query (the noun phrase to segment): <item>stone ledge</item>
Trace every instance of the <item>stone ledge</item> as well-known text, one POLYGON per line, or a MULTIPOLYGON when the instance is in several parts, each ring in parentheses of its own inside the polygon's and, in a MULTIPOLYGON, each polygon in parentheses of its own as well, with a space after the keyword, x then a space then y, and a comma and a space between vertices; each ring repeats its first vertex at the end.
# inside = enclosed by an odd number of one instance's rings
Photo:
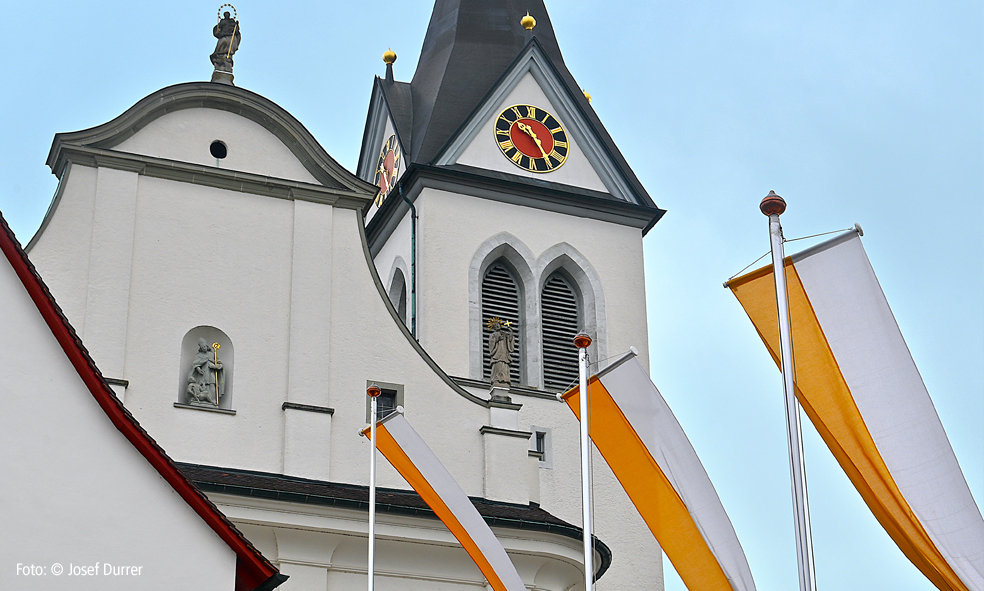
POLYGON ((334 408, 312 405, 289 402, 284 402, 282 405, 282 410, 286 411, 288 409, 299 410, 333 415, 334 411, 334 408))
POLYGON ((173 407, 179 408, 203 411, 223 414, 232 415, 236 415, 236 410, 230 409, 225 409, 221 408, 187 404, 175 402, 173 407))
POLYGON ((479 432, 483 435, 488 434, 501 435, 505 436, 529 439, 533 435, 532 432, 515 430, 489 426, 482 426, 479 432))

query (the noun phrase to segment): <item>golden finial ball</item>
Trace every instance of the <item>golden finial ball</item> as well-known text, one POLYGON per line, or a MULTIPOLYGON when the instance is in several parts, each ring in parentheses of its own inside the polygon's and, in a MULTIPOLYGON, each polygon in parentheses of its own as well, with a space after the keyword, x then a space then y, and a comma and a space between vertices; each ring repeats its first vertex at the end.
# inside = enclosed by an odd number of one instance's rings
POLYGON ((590 103, 592 99, 591 94, 586 91, 582 91, 585 97, 589 102, 590 103))
POLYGON ((390 49, 383 53, 382 59, 387 65, 392 64, 397 60, 397 54, 390 49))
POLYGON ((521 19, 520 24, 527 30, 532 30, 536 25, 536 20, 527 12, 526 16, 521 19))

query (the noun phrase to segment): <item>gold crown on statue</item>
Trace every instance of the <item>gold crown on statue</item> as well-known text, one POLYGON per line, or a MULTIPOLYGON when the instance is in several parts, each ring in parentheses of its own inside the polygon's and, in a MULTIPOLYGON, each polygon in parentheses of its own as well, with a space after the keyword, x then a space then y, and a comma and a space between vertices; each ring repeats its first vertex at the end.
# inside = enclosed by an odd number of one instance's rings
POLYGON ((504 321, 496 316, 489 319, 486 326, 488 330, 492 330, 493 327, 497 322, 502 324, 504 326, 511 326, 513 323, 510 321, 504 321))

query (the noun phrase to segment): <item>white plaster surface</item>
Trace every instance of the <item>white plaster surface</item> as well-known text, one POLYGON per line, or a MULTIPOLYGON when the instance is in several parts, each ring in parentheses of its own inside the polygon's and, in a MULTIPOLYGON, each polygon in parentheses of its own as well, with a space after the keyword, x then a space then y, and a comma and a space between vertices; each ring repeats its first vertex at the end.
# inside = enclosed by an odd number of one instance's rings
POLYGON ((204 108, 191 108, 168 113, 154 120, 134 135, 113 148, 114 150, 221 168, 310 183, 318 183, 283 142, 258 123, 231 112, 204 108), (217 140, 227 145, 227 156, 217 164, 210 152, 210 145, 217 140))
MULTIPOLYGON (((407 325, 410 326, 412 314, 412 283, 413 279, 412 258, 412 232, 411 215, 408 210, 373 260, 381 279, 385 280, 384 285, 389 287, 393 269, 400 265, 400 260, 407 266, 404 270, 407 288, 407 325)), ((418 283, 419 281, 419 265, 418 267, 418 283)))
POLYGON ((41 589, 106 590, 199 588, 232 590, 234 586, 236 556, 113 425, 83 383, 5 258, 0 257, 0 342, 8 344, 0 358, 0 390, 4 397, 4 412, 0 414, 0 446, 5 482, 0 488, 0 532, 0 554, 6 563, 0 571, 0 588, 22 590, 41 589), (141 567, 138 575, 114 575, 105 571, 107 565, 141 567), (44 575, 17 575, 17 564, 40 567, 44 575), (73 567, 92 567, 98 565, 98 575, 81 576, 73 567), (57 562, 65 571, 58 577, 51 570, 57 562))
POLYGON ((529 473, 525 466, 528 456, 528 439, 488 432, 482 435, 484 445, 485 489, 483 497, 521 505, 528 505, 530 498, 529 473))
POLYGON ((96 196, 96 182, 98 169, 69 163, 63 175, 61 195, 56 205, 59 215, 51 217, 46 228, 39 230, 38 240, 29 254, 33 263, 41 270, 49 289, 80 335, 84 335, 85 307, 85 291, 87 287, 92 246, 93 218, 96 196))
POLYGON ((288 408, 284 410, 284 440, 283 449, 284 473, 317 480, 329 480, 330 472, 332 415, 326 413, 288 408))
POLYGON ((487 169, 495 170, 524 177, 534 178, 605 192, 609 191, 588 160, 583 151, 571 134, 569 127, 570 123, 547 97, 531 73, 527 72, 494 110, 493 115, 479 127, 478 132, 458 158, 456 163, 487 169), (494 132, 496 118, 503 110, 514 105, 531 105, 543 108, 551 113, 567 131, 570 147, 568 157, 562 166, 548 173, 533 173, 517 166, 504 156, 498 147, 494 132))

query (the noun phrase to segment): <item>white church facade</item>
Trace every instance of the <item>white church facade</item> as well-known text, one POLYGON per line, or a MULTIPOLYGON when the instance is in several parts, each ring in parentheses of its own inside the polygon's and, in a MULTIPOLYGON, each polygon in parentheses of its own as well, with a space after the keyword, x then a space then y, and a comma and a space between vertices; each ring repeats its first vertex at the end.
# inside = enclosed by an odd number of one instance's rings
MULTIPOLYGON (((116 396, 189 478, 279 571, 290 578, 278 588, 292 590, 352 589, 366 585, 368 441, 358 434, 370 418, 365 388, 378 383, 389 406, 399 406, 491 525, 530 590, 583 589, 577 419, 556 396, 577 377, 573 335, 584 329, 592 338, 593 370, 633 346, 648 367, 642 238, 663 215, 635 177, 565 65, 542 1, 437 0, 413 81, 396 82, 389 54, 386 77, 374 79, 359 165, 353 174, 339 165, 293 115, 257 93, 222 82, 192 82, 161 89, 102 126, 56 136, 47 162, 60 182, 52 206, 26 251, 116 396), (492 318, 499 318, 512 334, 507 385, 492 389, 493 355, 488 346, 492 318), (527 10, 538 22, 531 29, 520 22, 527 10)), ((459 544, 394 469, 380 461, 375 583, 379 589, 482 589, 487 583, 459 544)), ((596 564, 600 587, 629 590, 662 590, 660 547, 599 455, 594 460, 596 564)))

